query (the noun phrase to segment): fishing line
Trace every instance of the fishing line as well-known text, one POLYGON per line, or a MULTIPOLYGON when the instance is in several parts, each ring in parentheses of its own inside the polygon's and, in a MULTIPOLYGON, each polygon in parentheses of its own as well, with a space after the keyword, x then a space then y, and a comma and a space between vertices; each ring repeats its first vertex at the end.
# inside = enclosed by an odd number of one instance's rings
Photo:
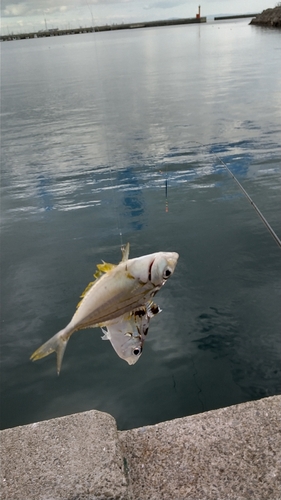
MULTIPOLYGON (((210 153, 217 158, 220 163, 224 166, 230 175, 235 181, 240 189, 248 200, 260 218, 271 235, 274 239, 280 249, 281 247, 281 241, 274 231, 273 229, 267 220, 261 212, 248 193, 235 176, 223 160, 215 153, 210 153)), ((197 141, 190 141, 191 143, 195 143, 207 149, 206 145, 203 144, 197 141)))
POLYGON ((166 176, 165 185, 165 210, 167 214, 168 211, 168 180, 166 176))
POLYGON ((259 209, 245 189, 238 180, 228 167, 224 161, 217 155, 215 153, 215 155, 223 166, 226 168, 230 175, 235 181, 252 206, 274 239, 279 247, 281 248, 281 241, 274 231, 270 224, 269 223, 259 209))

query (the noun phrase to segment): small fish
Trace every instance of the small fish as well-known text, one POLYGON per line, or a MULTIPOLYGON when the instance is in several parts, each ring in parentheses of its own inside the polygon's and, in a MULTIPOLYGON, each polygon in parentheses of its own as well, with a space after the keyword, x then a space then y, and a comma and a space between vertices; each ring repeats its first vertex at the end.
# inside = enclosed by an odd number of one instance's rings
POLYGON ((129 365, 135 364, 141 356, 144 342, 146 338, 148 331, 150 319, 162 310, 155 303, 150 302, 136 310, 106 323, 106 330, 102 327, 102 332, 104 333, 103 340, 109 340, 119 357, 127 361, 129 365))
POLYGON ((108 321, 121 317, 125 314, 136 310, 150 301, 174 272, 179 255, 175 252, 159 252, 128 260, 129 254, 129 243, 123 251, 122 261, 117 265, 107 263, 97 264, 97 271, 94 276, 97 279, 88 285, 81 296, 82 300, 78 305, 76 311, 68 325, 56 334, 34 352, 30 359, 34 361, 42 358, 55 351, 57 355, 57 371, 59 375, 65 349, 70 336, 77 330, 92 327, 106 326, 108 321))

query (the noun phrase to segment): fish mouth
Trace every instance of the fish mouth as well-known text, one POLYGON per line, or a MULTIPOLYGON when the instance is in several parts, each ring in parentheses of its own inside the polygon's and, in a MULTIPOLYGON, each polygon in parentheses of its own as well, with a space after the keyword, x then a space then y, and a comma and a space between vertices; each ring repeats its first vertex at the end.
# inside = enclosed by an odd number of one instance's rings
POLYGON ((138 356, 134 357, 135 358, 131 357, 126 359, 124 357, 125 361, 130 365, 134 365, 138 360, 140 356, 136 357, 138 356))
POLYGON ((173 251, 167 260, 168 265, 174 270, 176 266, 179 256, 179 254, 175 252, 174 253, 173 251))

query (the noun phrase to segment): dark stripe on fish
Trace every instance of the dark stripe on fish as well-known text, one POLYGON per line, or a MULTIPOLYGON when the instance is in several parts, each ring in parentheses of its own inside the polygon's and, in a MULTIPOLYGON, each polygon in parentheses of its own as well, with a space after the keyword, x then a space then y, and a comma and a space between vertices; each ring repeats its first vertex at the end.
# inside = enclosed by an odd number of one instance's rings
POLYGON ((152 266, 154 262, 154 259, 150 264, 148 272, 148 281, 151 281, 151 272, 152 266))

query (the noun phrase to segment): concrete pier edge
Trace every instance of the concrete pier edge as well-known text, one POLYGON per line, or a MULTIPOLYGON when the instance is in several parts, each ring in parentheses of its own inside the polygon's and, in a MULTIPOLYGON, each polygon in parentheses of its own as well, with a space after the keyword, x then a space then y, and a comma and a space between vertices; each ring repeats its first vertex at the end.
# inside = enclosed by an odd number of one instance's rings
POLYGON ((1 447, 1 500, 93 500, 101 499, 136 500, 281 500, 281 428, 280 423, 281 395, 263 399, 126 431, 118 431, 115 420, 111 415, 94 410, 0 431, 1 447))

